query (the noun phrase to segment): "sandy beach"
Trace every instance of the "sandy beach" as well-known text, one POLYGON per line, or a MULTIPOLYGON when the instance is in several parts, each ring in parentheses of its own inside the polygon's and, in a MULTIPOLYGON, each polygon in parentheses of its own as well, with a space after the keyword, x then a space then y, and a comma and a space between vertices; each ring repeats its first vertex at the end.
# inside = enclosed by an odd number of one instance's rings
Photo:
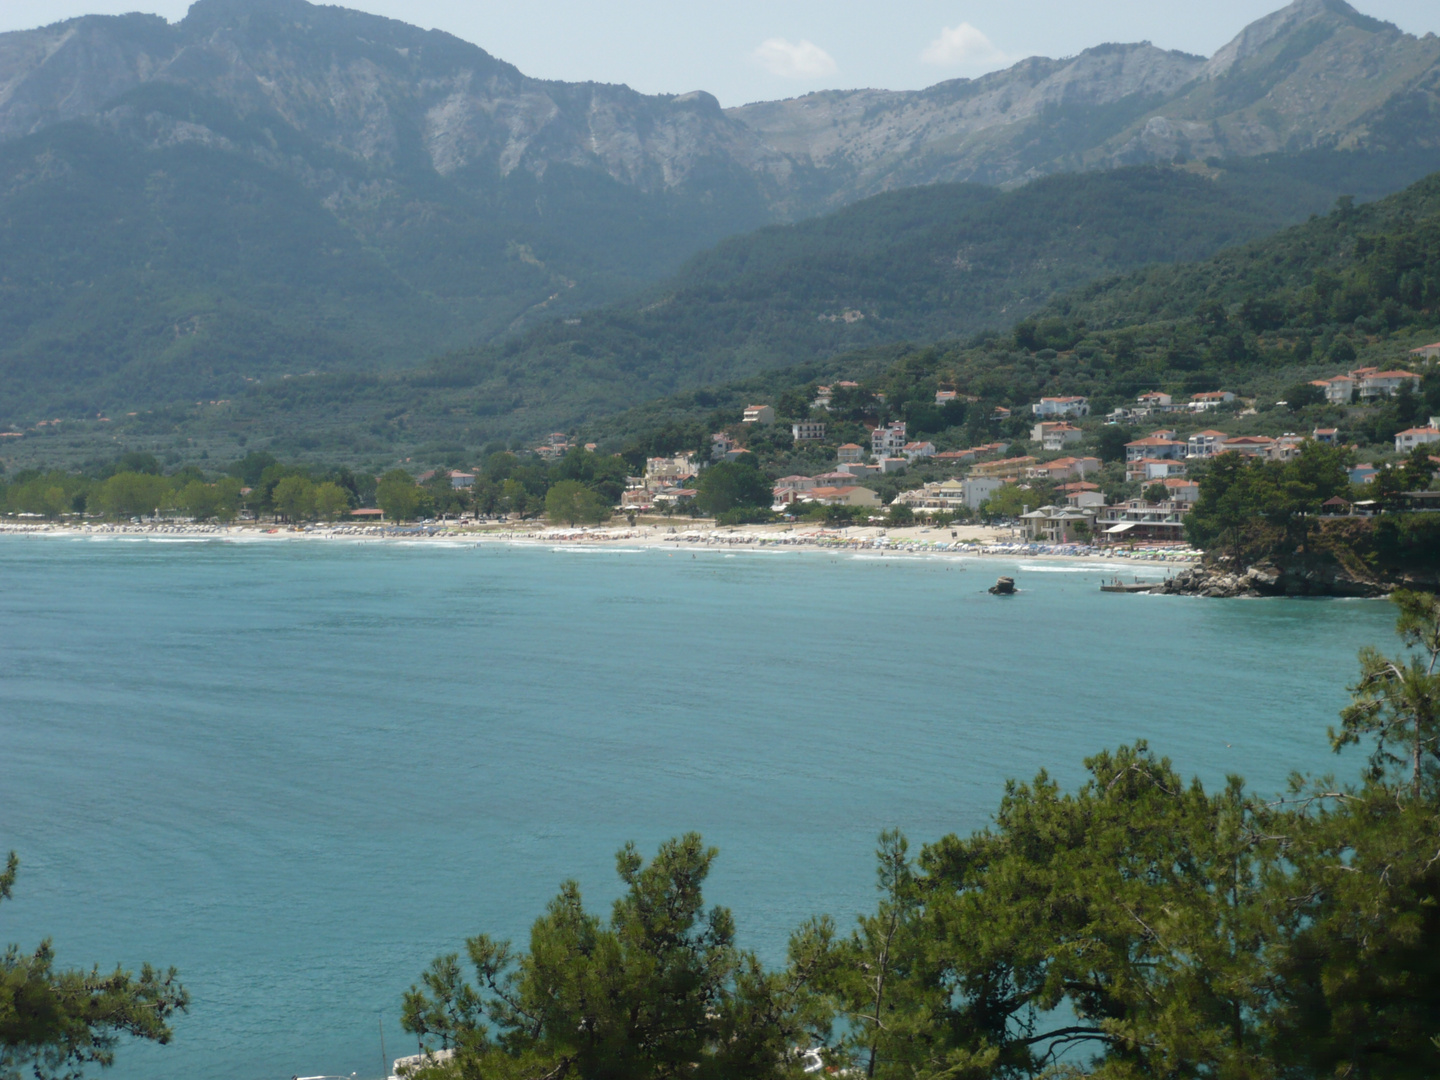
POLYGON ((360 542, 469 541, 478 544, 613 546, 699 550, 810 551, 818 552, 861 551, 898 556, 987 556, 1189 565, 1199 561, 1199 551, 1162 545, 1105 546, 1063 545, 1029 542, 1013 528, 974 525, 824 528, 811 525, 779 524, 718 527, 703 521, 648 523, 567 528, 524 522, 489 523, 445 522, 398 525, 336 523, 296 526, 257 523, 211 524, 170 521, 139 523, 62 523, 13 521, 0 522, 0 536, 253 542, 258 541, 328 540, 360 542))

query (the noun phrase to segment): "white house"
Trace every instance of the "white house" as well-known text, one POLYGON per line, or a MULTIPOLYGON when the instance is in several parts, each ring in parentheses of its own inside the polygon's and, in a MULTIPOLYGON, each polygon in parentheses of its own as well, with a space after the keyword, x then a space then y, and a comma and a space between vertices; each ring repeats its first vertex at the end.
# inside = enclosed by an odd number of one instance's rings
POLYGON ((775 413, 773 407, 768 405, 750 405, 745 408, 743 416, 743 422, 749 424, 771 425, 775 422, 775 413))
POLYGON ((711 435, 711 452, 710 456, 712 461, 719 461, 735 449, 735 441, 723 432, 711 435))
POLYGON ((1231 392, 1222 390, 1194 394, 1188 406, 1192 411, 1199 412, 1208 410, 1223 404, 1228 404, 1236 401, 1236 395, 1231 392))
POLYGON ((1184 462, 1171 459, 1145 458, 1128 462, 1126 468, 1126 480, 1147 482, 1185 475, 1186 468, 1184 462))
POLYGON ((905 422, 897 421, 883 427, 878 427, 871 432, 871 454, 878 458, 890 456, 900 452, 907 443, 905 422))
POLYGON ((894 503, 920 509, 954 510, 966 505, 963 482, 957 479, 948 479, 940 482, 926 484, 921 487, 901 492, 895 498, 894 503))
POLYGON ((847 443, 840 446, 837 451, 837 458, 840 463, 857 463, 862 461, 865 455, 864 448, 857 444, 847 443))
POLYGON ((912 462, 918 458, 932 457, 937 452, 934 444, 928 441, 917 441, 906 443, 902 448, 902 454, 907 460, 912 462))
POLYGON ((1084 432, 1079 428, 1064 422, 1054 425, 1050 431, 1046 432, 1041 441, 1043 450, 1050 452, 1057 452, 1083 440, 1084 432))
POLYGON ((1152 391, 1138 395, 1137 403, 1143 407, 1164 409, 1172 406, 1172 395, 1157 391, 1152 391))
POLYGON ((813 478, 801 475, 793 475, 780 478, 775 483, 774 488, 777 492, 781 490, 807 491, 819 486, 818 482, 813 478))
POLYGON ((1199 485, 1198 481, 1181 477, 1170 477, 1158 481, 1166 486, 1170 500, 1178 503, 1193 504, 1199 499, 1199 485))
POLYGON ((942 406, 957 399, 957 392, 953 390, 937 390, 935 397, 935 405, 942 406))
POLYGON ((1043 421, 1032 426, 1031 433, 1031 441, 1040 442, 1043 449, 1054 452, 1062 450, 1067 446, 1082 440, 1085 433, 1080 428, 1063 421, 1043 421))
POLYGON ((1005 481, 997 477, 970 477, 962 480, 962 492, 965 505, 974 511, 996 491, 1005 485, 1005 481))
POLYGON ((1436 427, 1435 420, 1440 418, 1432 418, 1430 425, 1422 428, 1413 428, 1397 433, 1395 437, 1395 449, 1397 453, 1407 453, 1417 446, 1440 442, 1440 427, 1436 427))
POLYGON ((824 439, 826 426, 823 422, 802 421, 792 424, 792 436, 795 441, 820 441, 824 439))
POLYGON ((1357 389, 1357 380, 1349 375, 1344 375, 1327 379, 1315 380, 1310 384, 1322 388, 1328 403, 1341 405, 1350 403, 1357 389))
POLYGON ((1066 493, 1066 501, 1067 505, 1084 509, 1086 508, 1099 509, 1105 505, 1105 497, 1103 493, 1098 490, 1074 490, 1066 493))
POLYGON ((1065 397, 1044 397, 1038 402, 1031 405, 1032 414, 1038 416, 1064 416, 1083 417, 1088 415, 1090 410, 1088 399, 1082 396, 1069 396, 1065 397))
POLYGON ((1432 360, 1440 357, 1440 342, 1437 342, 1409 350, 1409 355, 1422 359, 1432 360))
POLYGON ((1192 458, 1202 458, 1211 457, 1222 452, 1221 446, 1229 437, 1227 433, 1216 430, 1205 430, 1188 436, 1186 456, 1192 458))
POLYGON ((1328 445, 1337 445, 1339 433, 1336 428, 1317 428, 1313 429, 1312 436, 1315 441, 1328 445))
POLYGON ((682 477, 693 477, 698 471, 695 458, 687 454, 678 454, 671 458, 645 458, 645 480, 678 480, 682 477))
POLYGON ((1362 399, 1392 396, 1405 386, 1413 390, 1419 390, 1422 376, 1405 370, 1382 371, 1363 370, 1352 374, 1363 374, 1360 384, 1360 395, 1362 399))

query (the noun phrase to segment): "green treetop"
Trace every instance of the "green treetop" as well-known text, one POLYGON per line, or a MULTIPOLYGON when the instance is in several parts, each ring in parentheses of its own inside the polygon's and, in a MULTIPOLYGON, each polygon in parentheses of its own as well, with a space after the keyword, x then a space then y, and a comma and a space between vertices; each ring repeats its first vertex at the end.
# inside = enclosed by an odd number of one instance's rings
MULTIPOLYGON (((0 957, 0 1080, 78 1080, 87 1065, 109 1066, 114 1063, 116 1049, 124 1035, 165 1044, 173 1037, 168 1021, 175 1013, 187 1011, 189 996, 172 968, 163 973, 145 964, 138 979, 120 968, 107 975, 98 970, 56 970, 54 948, 47 938, 29 955, 11 943, 0 957)), ((10 900, 19 862, 12 851, 0 879, 0 900, 10 900)))

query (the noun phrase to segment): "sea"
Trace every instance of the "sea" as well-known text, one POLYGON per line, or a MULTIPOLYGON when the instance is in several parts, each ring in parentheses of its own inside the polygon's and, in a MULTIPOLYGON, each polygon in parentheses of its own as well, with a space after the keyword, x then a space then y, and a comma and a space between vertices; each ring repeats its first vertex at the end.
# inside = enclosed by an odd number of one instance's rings
POLYGON ((844 928, 873 905, 876 834, 899 827, 914 845, 987 827, 1007 780, 1048 772, 1069 787, 1082 782, 1086 755, 1140 739, 1209 785, 1237 773, 1262 792, 1279 792, 1291 771, 1357 775, 1357 752, 1336 758, 1326 740, 1364 644, 1392 645, 1393 612, 1381 601, 1201 599, 1100 593, 1102 580, 1164 575, 1160 567, 830 553, 400 542, 2 538, 0 542, 0 845, 22 859, 13 900, 0 905, 0 945, 53 939, 61 966, 176 965, 193 998, 169 1045, 122 1044, 113 1079, 266 1080, 318 1075, 372 1078, 416 1043, 399 1029, 401 996, 432 959, 482 931, 523 944, 529 926, 564 879, 577 879, 590 906, 603 914, 618 893, 614 853, 631 840, 644 851, 692 829, 719 849, 706 900, 733 909, 742 945, 781 963, 788 934, 811 914, 831 913, 844 928), (1019 594, 1000 598, 985 591, 1001 573, 1016 577, 1019 594))

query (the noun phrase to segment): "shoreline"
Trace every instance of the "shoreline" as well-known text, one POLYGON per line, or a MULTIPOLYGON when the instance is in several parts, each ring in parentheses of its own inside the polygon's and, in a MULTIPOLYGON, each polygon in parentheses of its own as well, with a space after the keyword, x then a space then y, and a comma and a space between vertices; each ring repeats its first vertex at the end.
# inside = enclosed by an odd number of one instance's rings
POLYGON ((838 529, 784 525, 755 525, 716 527, 711 524, 649 524, 566 528, 442 523, 407 526, 338 523, 333 525, 277 526, 249 523, 224 525, 171 522, 75 525, 39 522, 0 522, 0 537, 243 542, 313 540, 363 542, 470 541, 477 545, 558 546, 603 550, 621 546, 646 549, 842 553, 866 553, 885 556, 1062 560, 1066 562, 1188 567, 1199 564, 1200 553, 1188 548, 1137 545, 1125 548, 1039 543, 1018 538, 1013 530, 983 526, 889 528, 872 526, 838 529))

